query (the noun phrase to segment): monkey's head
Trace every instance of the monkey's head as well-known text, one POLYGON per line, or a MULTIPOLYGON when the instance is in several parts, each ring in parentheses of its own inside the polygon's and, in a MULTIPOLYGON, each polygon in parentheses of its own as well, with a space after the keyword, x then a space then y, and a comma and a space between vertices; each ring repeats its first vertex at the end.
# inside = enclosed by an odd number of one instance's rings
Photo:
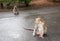
POLYGON ((36 21, 40 21, 41 19, 41 17, 39 15, 36 19, 36 21))
POLYGON ((15 5, 14 8, 15 9, 18 7, 15 5))

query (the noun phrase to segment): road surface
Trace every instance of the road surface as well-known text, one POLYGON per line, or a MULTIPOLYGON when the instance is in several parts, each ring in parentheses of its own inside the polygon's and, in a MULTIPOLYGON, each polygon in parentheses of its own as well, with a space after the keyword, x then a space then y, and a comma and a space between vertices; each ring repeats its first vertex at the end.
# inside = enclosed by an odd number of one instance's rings
POLYGON ((58 7, 53 7, 43 8, 36 10, 29 10, 19 11, 20 14, 16 16, 17 15, 15 15, 11 12, 0 12, 0 41, 60 41, 60 6, 56 6, 58 7), (46 35, 44 39, 39 38, 38 36, 34 37, 32 34, 32 31, 31 30, 27 30, 23 28, 33 29, 34 24, 34 20, 37 16, 41 16, 44 20, 45 18, 46 24, 48 28, 47 37, 46 35))

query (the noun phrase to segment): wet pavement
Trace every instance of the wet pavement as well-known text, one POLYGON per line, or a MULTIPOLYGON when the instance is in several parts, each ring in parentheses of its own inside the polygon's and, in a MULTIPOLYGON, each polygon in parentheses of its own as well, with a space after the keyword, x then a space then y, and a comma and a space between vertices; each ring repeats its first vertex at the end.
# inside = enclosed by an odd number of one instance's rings
POLYGON ((11 12, 0 12, 0 41, 60 41, 60 7, 59 6, 57 7, 43 8, 36 10, 30 10, 20 11, 20 14, 16 16, 11 12), (46 24, 48 28, 47 37, 46 35, 44 39, 39 38, 38 36, 34 37, 32 34, 32 31, 31 30, 27 30, 23 28, 33 29, 34 24, 34 20, 37 16, 41 16, 44 20, 45 18, 46 24))

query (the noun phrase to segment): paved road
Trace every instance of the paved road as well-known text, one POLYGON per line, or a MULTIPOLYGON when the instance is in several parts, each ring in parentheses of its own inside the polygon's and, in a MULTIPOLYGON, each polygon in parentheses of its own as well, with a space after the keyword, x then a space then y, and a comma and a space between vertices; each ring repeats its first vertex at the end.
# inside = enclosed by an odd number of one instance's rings
POLYGON ((53 7, 43 8, 36 10, 28 10, 20 11, 20 14, 16 16, 11 12, 0 12, 0 41, 60 41, 60 7, 59 6, 57 7, 53 7), (45 18, 46 24, 48 28, 47 36, 43 39, 39 38, 38 36, 34 37, 33 38, 32 31, 30 30, 26 30, 23 28, 33 29, 34 24, 34 20, 37 16, 41 16, 44 20, 45 18))

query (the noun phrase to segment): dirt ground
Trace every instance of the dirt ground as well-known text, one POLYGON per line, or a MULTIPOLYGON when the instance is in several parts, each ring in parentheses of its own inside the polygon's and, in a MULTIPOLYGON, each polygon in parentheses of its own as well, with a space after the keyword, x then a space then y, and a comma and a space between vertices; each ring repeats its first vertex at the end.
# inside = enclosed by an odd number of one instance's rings
POLYGON ((46 1, 48 0, 33 0, 30 2, 30 6, 31 5, 35 6, 33 5, 37 6, 41 5, 39 6, 44 5, 54 5, 54 3, 52 2, 46 1))

